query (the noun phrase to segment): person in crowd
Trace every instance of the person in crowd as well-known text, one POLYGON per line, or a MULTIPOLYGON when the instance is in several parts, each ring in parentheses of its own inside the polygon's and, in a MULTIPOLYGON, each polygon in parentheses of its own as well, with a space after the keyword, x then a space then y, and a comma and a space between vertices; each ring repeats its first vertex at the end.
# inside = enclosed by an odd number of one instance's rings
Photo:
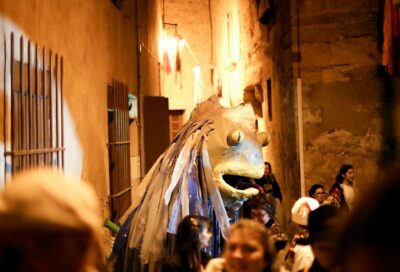
POLYGON ((344 230, 341 237, 338 241, 339 246, 337 250, 337 260, 340 265, 340 271, 351 271, 366 272, 379 271, 383 272, 396 271, 400 271, 400 240, 398 218, 397 219, 399 205, 400 187, 400 164, 399 167, 386 169, 384 174, 380 176, 372 186, 368 188, 355 209, 353 215, 348 217, 344 225, 344 230))
POLYGON ((344 219, 342 211, 336 206, 328 204, 323 204, 316 209, 310 212, 308 220, 308 228, 309 236, 303 239, 297 239, 297 243, 305 245, 310 244, 314 255, 314 260, 308 272, 322 272, 333 271, 337 268, 337 264, 335 256, 338 238, 340 237, 340 232, 344 219))
POLYGON ((317 184, 313 184, 309 190, 309 196, 315 199, 321 204, 325 201, 325 190, 323 185, 316 183, 317 184))
POLYGON ((282 212, 282 195, 281 190, 279 184, 276 179, 274 174, 272 172, 272 168, 270 162, 264 162, 264 174, 262 178, 255 180, 255 183, 263 189, 262 193, 268 198, 270 198, 273 202, 274 208, 275 220, 278 224, 282 224, 283 217, 282 212))
POLYGON ((356 202, 356 193, 353 182, 354 180, 354 170, 353 165, 345 164, 340 167, 338 174, 337 174, 335 183, 331 187, 327 201, 328 203, 336 206, 343 210, 347 211, 351 210, 356 202))
POLYGON ((169 258, 162 268, 162 272, 198 272, 203 271, 211 256, 204 250, 209 246, 210 240, 212 236, 210 219, 206 217, 197 215, 188 215, 182 220, 178 226, 176 237, 175 247, 173 256, 169 258))
POLYGON ((268 201, 263 194, 261 194, 251 198, 247 201, 247 205, 249 212, 249 218, 256 220, 261 223, 270 231, 272 239, 277 250, 281 250, 286 246, 288 239, 287 235, 282 231, 281 226, 275 223, 274 216, 274 208, 273 203, 268 202, 268 201))
POLYGON ((273 202, 269 202, 267 198, 266 199, 264 195, 260 194, 251 198, 246 202, 248 211, 248 217, 256 220, 263 224, 268 228, 270 228, 275 224, 274 215, 275 210, 273 202))
POLYGON ((271 191, 274 198, 278 198, 281 203, 282 199, 282 195, 279 184, 276 179, 274 173, 273 175, 271 163, 267 162, 264 162, 264 174, 262 178, 254 180, 259 185, 263 187, 266 192, 271 191))
POLYGON ((291 271, 296 272, 302 271, 307 272, 310 268, 314 260, 314 256, 310 245, 302 245, 297 243, 297 239, 304 239, 308 237, 308 219, 309 213, 319 207, 319 203, 316 199, 308 197, 302 197, 296 201, 292 208, 291 212, 292 218, 292 222, 296 224, 297 229, 287 255, 287 260, 292 266, 291 271))
POLYGON ((206 272, 272 272, 277 271, 276 256, 276 251, 271 240, 270 234, 263 224, 255 220, 245 219, 242 218, 236 223, 232 225, 230 234, 228 238, 221 258, 212 259, 207 266, 206 272))
POLYGON ((82 181, 69 177, 49 169, 42 169, 38 170, 31 170, 18 174, 9 182, 0 195, 0 271, 28 271, 32 272, 71 271, 107 271, 103 241, 105 239, 102 234, 102 221, 100 217, 99 205, 96 195, 90 187, 82 181))

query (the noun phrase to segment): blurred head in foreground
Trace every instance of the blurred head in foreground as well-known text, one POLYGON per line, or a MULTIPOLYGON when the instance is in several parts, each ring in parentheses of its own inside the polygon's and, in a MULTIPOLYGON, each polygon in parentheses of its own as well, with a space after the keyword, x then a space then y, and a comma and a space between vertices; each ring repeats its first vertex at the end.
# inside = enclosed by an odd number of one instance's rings
POLYGON ((104 253, 102 244, 101 225, 98 200, 90 187, 79 180, 67 177, 50 169, 28 171, 15 176, 0 195, 0 271, 38 271, 42 272, 51 271, 96 271, 103 270, 104 253))
POLYGON ((224 249, 223 257, 225 260, 225 271, 230 272, 258 272, 275 271, 276 267, 275 259, 276 257, 276 251, 273 245, 269 231, 265 227, 264 225, 254 220, 246 219, 241 219, 231 227, 231 232, 224 249))

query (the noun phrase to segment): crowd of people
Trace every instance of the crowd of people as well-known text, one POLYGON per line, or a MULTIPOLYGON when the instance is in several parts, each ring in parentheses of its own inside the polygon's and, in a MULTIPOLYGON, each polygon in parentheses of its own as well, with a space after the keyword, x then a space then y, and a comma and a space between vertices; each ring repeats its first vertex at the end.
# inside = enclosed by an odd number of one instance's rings
MULTIPOLYGON (((357 196, 354 185, 354 167, 348 164, 342 165, 331 188, 326 193, 324 185, 317 183, 309 187, 308 196, 299 198, 294 204, 291 210, 291 221, 296 226, 291 241, 287 243, 288 237, 282 230, 282 217, 279 211, 282 200, 282 194, 278 182, 273 174, 270 163, 265 163, 265 172, 263 177, 252 182, 261 188, 259 195, 253 197, 246 202, 243 207, 242 218, 231 226, 230 235, 227 239, 222 255, 217 258, 198 259, 201 263, 197 270, 172 270, 177 271, 227 272, 252 271, 256 272, 271 271, 315 272, 336 271, 392 271, 399 266, 397 243, 397 237, 392 241, 382 241, 374 229, 383 231, 384 226, 381 222, 390 218, 389 212, 397 205, 393 202, 400 187, 399 177, 400 171, 383 181, 385 185, 380 187, 376 196, 372 202, 371 196, 364 198, 358 203, 357 196), (284 262, 278 258, 279 251, 285 251, 284 262), (360 222, 357 214, 363 214, 360 222), (362 226, 372 224, 370 228, 366 228, 362 226), (370 207, 368 212, 362 206, 370 207), (383 259, 374 258, 372 254, 383 259), (372 261, 371 267, 367 264, 372 261), (385 196, 390 193, 390 197, 385 196), (353 235, 355 231, 358 235, 353 235)), ((164 266, 163 271, 173 271, 164 269, 170 267, 170 260, 164 266)), ((394 228, 390 227, 388 234, 395 235, 394 228)), ((204 250, 207 246, 203 244, 199 249, 204 250)), ((371 191, 375 194, 376 190, 372 187, 371 191)), ((199 231, 196 237, 201 237, 199 231)))
MULTIPOLYGON (((243 218, 232 224, 221 255, 213 258, 208 251, 213 234, 211 219, 198 215, 189 215, 183 218, 178 227, 173 250, 160 267, 161 272, 239 272, 307 271, 314 272, 337 271, 397 271, 400 266, 399 240, 395 215, 398 205, 397 199, 400 194, 400 168, 394 169, 359 199, 354 187, 354 168, 347 164, 340 167, 335 181, 326 195, 324 186, 320 184, 311 185, 308 196, 299 198, 294 204, 291 210, 291 221, 296 226, 290 242, 287 235, 283 232, 278 210, 282 200, 282 194, 277 181, 272 173, 270 164, 266 162, 264 178, 252 181, 263 189, 260 194, 247 201, 243 209, 243 218), (285 261, 280 260, 277 256, 280 251, 285 251, 285 261)), ((0 195, 0 271, 112 271, 111 267, 107 265, 103 243, 99 205, 92 189, 83 182, 77 181, 50 170, 36 170, 16 176, 0 195)))

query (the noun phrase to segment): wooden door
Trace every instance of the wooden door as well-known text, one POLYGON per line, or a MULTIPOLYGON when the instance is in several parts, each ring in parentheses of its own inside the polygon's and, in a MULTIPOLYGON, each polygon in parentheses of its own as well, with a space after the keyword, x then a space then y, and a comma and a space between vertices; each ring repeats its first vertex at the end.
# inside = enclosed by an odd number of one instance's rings
POLYGON ((148 96, 143 97, 143 123, 144 145, 144 160, 145 170, 146 174, 151 167, 160 155, 165 151, 169 144, 169 139, 170 135, 169 130, 169 119, 168 98, 162 97, 148 96))

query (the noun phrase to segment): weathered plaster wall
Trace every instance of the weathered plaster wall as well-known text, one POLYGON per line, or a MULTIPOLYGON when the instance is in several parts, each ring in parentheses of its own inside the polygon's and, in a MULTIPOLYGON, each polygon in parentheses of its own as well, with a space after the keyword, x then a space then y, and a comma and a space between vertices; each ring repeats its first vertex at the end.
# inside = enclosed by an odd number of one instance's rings
MULTIPOLYGON (((89 183, 93 185, 101 201, 104 217, 108 212, 108 157, 106 145, 108 141, 107 122, 107 85, 113 78, 127 84, 131 92, 136 92, 136 50, 135 43, 136 23, 134 7, 134 0, 124 1, 122 10, 118 10, 111 1, 43 0, 1 0, 0 5, 0 31, 2 38, 2 47, 4 39, 8 42, 10 32, 14 31, 17 35, 22 34, 28 39, 64 56, 65 145, 66 149, 65 166, 66 171, 82 178, 89 183)), ((4 50, 1 46, 0 65, 2 70, 4 63, 4 50)), ((0 81, 1 98, 4 94, 4 80, 0 81)), ((1 164, 3 169, 4 157, 1 153, 1 164)), ((135 135, 131 135, 135 143, 135 135)), ((2 78, 5 71, 1 70, 2 78)))
POLYGON ((268 5, 267 1, 216 1, 211 1, 214 33, 215 62, 216 72, 223 74, 223 94, 227 94, 227 104, 234 105, 241 101, 242 91, 247 85, 260 83, 264 92, 263 114, 265 126, 270 135, 270 143, 265 152, 265 158, 271 162, 285 196, 284 205, 288 219, 290 207, 301 194, 299 152, 298 112, 297 105, 296 88, 299 71, 302 80, 304 153, 305 169, 305 192, 313 183, 320 182, 329 188, 340 166, 345 163, 353 164, 356 171, 356 187, 361 192, 373 181, 383 166, 398 157, 399 149, 396 144, 399 140, 399 125, 396 121, 399 115, 399 90, 398 79, 386 78, 379 73, 380 56, 377 37, 378 23, 378 2, 373 0, 357 1, 301 1, 300 10, 300 34, 297 25, 297 0, 279 1, 275 16, 268 25, 261 26, 257 20, 268 5), (227 12, 238 20, 239 38, 239 58, 233 60, 228 53, 230 47, 226 22, 227 12), (271 79, 272 87, 272 119, 267 118, 266 79, 271 79), (298 40, 300 44, 301 63, 298 58, 298 40), (232 89, 232 81, 237 85, 232 89))
MULTIPOLYGON (((303 110, 306 192, 313 183, 319 182, 323 184, 329 189, 340 166, 345 163, 354 164, 356 176, 356 188, 363 191, 369 183, 374 182, 374 178, 380 174, 380 168, 385 159, 383 142, 389 137, 399 138, 399 134, 388 135, 382 136, 382 124, 390 120, 384 117, 387 112, 387 98, 388 94, 384 87, 385 78, 378 75, 378 66, 381 60, 377 42, 378 1, 371 0, 359 1, 315 1, 307 0, 302 2, 300 38, 301 44, 301 71, 303 82, 303 110)), ((392 100, 394 108, 398 108, 398 101, 392 100)), ((395 121, 387 126, 396 127, 395 121)), ((393 116, 393 112, 386 116, 393 116)), ((393 94, 393 100, 397 95, 393 94)))

